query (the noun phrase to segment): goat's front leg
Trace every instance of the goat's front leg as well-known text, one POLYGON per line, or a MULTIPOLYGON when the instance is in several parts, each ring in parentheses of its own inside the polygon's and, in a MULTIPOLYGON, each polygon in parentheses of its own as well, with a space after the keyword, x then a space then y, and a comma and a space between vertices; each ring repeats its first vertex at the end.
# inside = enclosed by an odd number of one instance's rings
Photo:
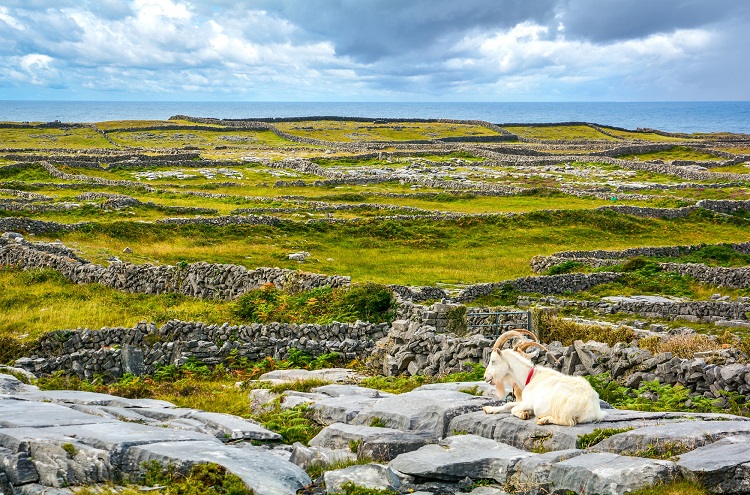
POLYGON ((527 404, 523 402, 514 403, 514 404, 510 412, 515 416, 523 420, 528 420, 531 416, 532 408, 527 404))
POLYGON ((517 403, 515 402, 509 402, 500 406, 484 406, 483 411, 487 414, 493 414, 510 411, 517 403))

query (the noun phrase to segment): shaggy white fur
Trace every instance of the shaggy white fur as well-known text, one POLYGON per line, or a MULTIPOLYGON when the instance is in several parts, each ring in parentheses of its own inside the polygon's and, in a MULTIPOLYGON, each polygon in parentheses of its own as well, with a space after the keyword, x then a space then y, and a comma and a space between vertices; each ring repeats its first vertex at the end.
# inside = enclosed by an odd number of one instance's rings
POLYGON ((504 391, 506 383, 518 386, 522 391, 522 399, 517 402, 510 402, 502 406, 484 406, 484 412, 490 414, 509 411, 516 417, 526 420, 533 414, 537 419, 537 424, 551 424, 570 426, 580 423, 597 422, 604 418, 605 413, 601 411, 598 394, 584 378, 576 376, 568 376, 549 368, 534 365, 525 355, 515 350, 494 348, 484 376, 486 382, 494 385, 498 391, 504 391))

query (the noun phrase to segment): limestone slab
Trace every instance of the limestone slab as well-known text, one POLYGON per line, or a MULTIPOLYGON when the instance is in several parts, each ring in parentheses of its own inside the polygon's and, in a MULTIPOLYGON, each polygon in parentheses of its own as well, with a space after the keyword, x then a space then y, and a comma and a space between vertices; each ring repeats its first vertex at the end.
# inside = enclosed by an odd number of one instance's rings
POLYGON ((0 427, 5 428, 28 427, 45 427, 71 425, 80 425, 100 423, 114 423, 114 420, 100 417, 73 410, 66 406, 50 403, 8 399, 2 399, 0 403, 0 427))
POLYGON ((438 383, 423 385, 415 389, 415 391, 434 390, 450 390, 460 392, 472 391, 472 395, 480 395, 486 397, 496 398, 497 394, 495 386, 482 381, 475 381, 473 382, 456 382, 438 383))
POLYGON ((339 422, 350 423, 365 407, 373 404, 382 399, 369 397, 362 395, 344 395, 336 397, 330 397, 314 402, 310 407, 315 411, 314 416, 317 421, 323 424, 331 424, 339 422))
POLYGON ((713 493, 750 493, 750 437, 744 436, 730 436, 711 444, 681 455, 677 463, 683 475, 687 478, 701 483, 713 493))
POLYGON ((457 435, 443 439, 436 445, 427 445, 415 451, 399 455, 391 461, 390 466, 397 471, 416 477, 452 481, 456 481, 468 477, 474 479, 490 478, 503 483, 518 461, 533 454, 502 443, 474 435, 457 435))
POLYGON ((352 424, 365 425, 370 425, 375 421, 382 422, 384 426, 404 430, 429 430, 439 436, 447 435, 449 422, 456 416, 480 409, 483 405, 487 403, 486 399, 459 392, 447 390, 425 390, 406 393, 382 399, 365 408, 352 420, 352 424))
POLYGON ((123 459, 123 468, 129 472, 138 472, 144 462, 157 461, 163 464, 173 464, 179 469, 184 470, 195 464, 211 462, 218 464, 239 477, 258 495, 293 495, 304 486, 310 484, 310 479, 304 471, 293 463, 285 461, 261 448, 247 446, 240 448, 222 444, 218 442, 191 441, 187 442, 168 442, 140 445, 129 448, 123 459))
POLYGON ((223 433, 226 440, 239 440, 280 441, 282 438, 280 434, 271 431, 258 424, 233 415, 192 410, 185 418, 196 420, 223 433))
POLYGON ((332 384, 313 388, 311 392, 324 394, 332 397, 351 396, 361 396, 373 398, 380 398, 393 395, 388 393, 380 391, 376 389, 369 388, 356 385, 350 385, 332 384))
POLYGON ((509 484, 514 487, 516 491, 528 494, 530 493, 539 494, 550 493, 549 474, 552 466, 557 463, 577 456, 585 453, 585 451, 576 449, 567 449, 544 453, 520 459, 515 466, 515 471, 509 479, 509 484))
POLYGON ((299 466, 303 469, 307 469, 314 466, 327 466, 341 462, 352 461, 356 461, 357 455, 349 449, 331 449, 324 447, 307 447, 298 442, 295 442, 289 461, 299 466))
POLYGON ((671 481, 676 475, 678 471, 676 465, 670 461, 623 456, 610 453, 588 453, 555 463, 550 468, 549 480, 557 492, 568 490, 578 493, 605 495, 621 495, 648 486, 671 481))
POLYGON ((397 490, 401 485, 401 480, 385 466, 378 464, 368 464, 366 465, 357 465, 337 470, 327 471, 324 475, 326 490, 328 494, 343 493, 343 484, 350 482, 361 487, 380 490, 397 490))
POLYGON ((596 444, 592 450, 604 452, 612 452, 636 455, 645 451, 663 454, 671 450, 685 451, 692 450, 730 435, 750 435, 750 422, 746 421, 697 421, 672 422, 668 424, 653 426, 648 426, 617 434, 610 437, 596 444))

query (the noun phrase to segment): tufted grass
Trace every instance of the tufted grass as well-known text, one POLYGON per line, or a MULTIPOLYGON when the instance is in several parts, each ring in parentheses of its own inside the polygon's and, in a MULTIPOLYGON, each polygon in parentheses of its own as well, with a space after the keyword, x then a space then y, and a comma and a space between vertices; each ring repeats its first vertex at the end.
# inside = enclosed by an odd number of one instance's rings
POLYGON ((707 489, 700 484, 696 482, 682 479, 663 484, 643 488, 630 493, 630 495, 709 495, 710 493, 707 489))
POLYGON ((187 146, 203 149, 211 149, 217 146, 226 146, 230 148, 237 148, 248 149, 263 146, 278 146, 291 147, 300 146, 300 144, 280 137, 270 131, 263 130, 259 131, 244 130, 240 131, 219 131, 197 130, 188 129, 184 130, 136 130, 129 131, 119 131, 109 132, 108 136, 119 145, 123 146, 168 149, 183 148, 187 146))
POLYGON ((72 128, 41 128, 23 128, 18 129, 10 128, 0 128, 0 147, 5 148, 57 149, 115 148, 102 135, 90 127, 72 128))
POLYGON ((708 153, 702 152, 686 146, 675 146, 668 150, 649 152, 646 153, 621 155, 616 158, 628 160, 643 160, 641 161, 658 160, 670 161, 677 160, 706 161, 723 161, 724 158, 715 156, 708 153))
POLYGON ((564 125, 542 126, 532 126, 504 126, 503 128, 514 134, 525 138, 547 140, 597 140, 616 141, 616 138, 604 134, 591 127, 584 125, 574 125, 568 126, 564 125))
POLYGON ((89 328, 97 329, 107 326, 132 326, 141 321, 151 321, 161 325, 170 319, 222 324, 226 321, 236 321, 229 310, 230 302, 208 301, 171 294, 153 295, 125 293, 96 284, 86 284, 78 285, 68 281, 52 269, 41 269, 26 271, 8 267, 0 269, 0 336, 9 337, 23 341, 32 341, 46 332, 62 329, 89 328))

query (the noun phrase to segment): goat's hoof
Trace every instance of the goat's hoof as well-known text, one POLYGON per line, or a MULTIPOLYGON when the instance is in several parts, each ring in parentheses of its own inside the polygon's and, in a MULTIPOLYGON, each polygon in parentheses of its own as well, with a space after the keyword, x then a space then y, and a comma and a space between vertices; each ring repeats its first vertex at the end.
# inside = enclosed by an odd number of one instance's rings
POLYGON ((492 414, 492 411, 490 406, 485 406, 484 405, 483 410, 486 414, 492 414))
POLYGON ((518 417, 523 420, 527 420, 529 419, 531 415, 529 411, 523 411, 519 413, 518 417))
POLYGON ((537 424, 539 425, 543 425, 552 424, 552 423, 549 417, 542 417, 537 420, 537 424))

